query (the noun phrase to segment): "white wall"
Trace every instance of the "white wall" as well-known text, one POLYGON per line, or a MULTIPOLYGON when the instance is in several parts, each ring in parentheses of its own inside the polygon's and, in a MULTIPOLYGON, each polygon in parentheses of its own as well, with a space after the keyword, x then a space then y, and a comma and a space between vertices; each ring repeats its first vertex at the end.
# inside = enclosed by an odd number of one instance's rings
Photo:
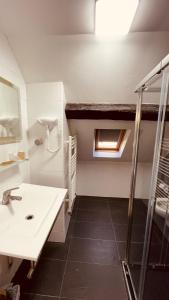
MULTIPOLYGON (((28 118, 29 128, 28 132, 29 142, 30 171, 31 175, 31 183, 62 188, 67 188, 68 162, 68 127, 65 112, 65 107, 66 103, 63 84, 62 82, 48 82, 44 83, 35 83, 27 85, 28 105, 28 118), (58 118, 58 126, 53 129, 50 135, 50 146, 53 150, 59 146, 59 150, 55 153, 50 153, 47 149, 47 139, 46 130, 37 120, 42 117, 53 118, 58 118), (43 144, 39 146, 35 145, 35 139, 43 138, 43 144)), ((66 236, 67 228, 71 217, 68 215, 64 204, 56 221, 49 238, 50 241, 59 242, 64 242, 66 236)))
POLYGON ((67 145, 66 142, 66 138, 68 141, 68 134, 65 119, 65 100, 63 84, 60 82, 51 82, 49 83, 36 83, 27 85, 28 107, 28 115, 29 131, 28 129, 29 145, 30 168, 31 174, 31 183, 37 184, 58 187, 66 187, 67 164, 66 157, 67 152, 66 149, 67 145), (55 127, 51 133, 50 143, 52 148, 55 148, 59 146, 59 151, 55 153, 51 153, 47 151, 47 142, 46 129, 36 121, 42 117, 50 117, 58 119, 58 127, 55 127), (39 146, 35 145, 34 141, 39 138, 43 138, 43 144, 39 146), (57 140, 58 135, 59 133, 59 139, 57 143, 57 140))
MULTIPOLYGON (((127 143, 122 154, 121 158, 115 158, 108 161, 121 162, 131 162, 132 158, 133 142, 135 125, 135 121, 111 120, 78 120, 72 119, 74 120, 69 120, 69 127, 73 135, 77 135, 78 155, 78 160, 81 161, 91 161, 89 160, 99 161, 100 159, 93 157, 93 149, 94 145, 95 129, 122 129, 129 130, 130 134, 127 140, 127 143)), ((141 121, 141 129, 139 149, 139 162, 151 162, 153 157, 156 128, 157 122, 149 121, 141 121)))
MULTIPOLYGON (((77 193, 78 195, 82 195, 114 197, 128 197, 129 193, 131 173, 131 166, 133 145, 134 129, 135 125, 134 121, 94 120, 69 120, 69 127, 72 133, 77 135, 78 147, 78 158, 77 193), (130 130, 130 134, 123 152, 121 158, 111 159, 97 158, 93 157, 94 133, 95 129, 101 129, 99 128, 108 129, 126 129, 130 130)), ((151 165, 153 157, 155 137, 157 122, 143 121, 141 123, 141 130, 139 150, 139 162, 137 184, 136 193, 136 197, 141 198, 147 198, 149 193, 149 185, 151 174, 151 165)))
POLYGON ((21 37, 11 37, 10 41, 23 72, 26 82, 64 81, 67 102, 105 102, 109 101, 115 103, 135 103, 137 98, 133 91, 138 82, 169 52, 169 45, 168 32, 151 32, 143 33, 131 33, 125 37, 117 39, 105 39, 90 35, 58 36, 53 35, 49 36, 21 37))
MULTIPOLYGON (((87 161, 83 162, 79 162, 77 172, 77 194, 80 195, 96 196, 103 197, 111 197, 128 198, 129 196, 130 185, 131 173, 131 162, 125 162, 118 163, 106 161, 108 162, 98 162, 87 161)), ((152 165, 148 163, 141 163, 138 167, 135 198, 147 199, 148 195, 149 188, 151 176, 151 169, 152 165)))
MULTIPOLYGON (((22 134, 23 138, 21 142, 8 145, 0 145, 0 161, 8 159, 8 153, 18 152, 20 150, 27 152, 27 140, 26 136, 27 132, 27 119, 26 96, 26 90, 24 80, 20 71, 17 63, 15 58, 5 37, 0 34, 0 76, 10 81, 20 88, 20 93, 21 108, 22 120, 22 134)), ((0 171, 0 190, 5 189, 5 186, 14 185, 19 183, 24 180, 25 181, 29 181, 29 163, 25 162, 19 167, 21 168, 15 167, 4 172, 0 171)), ((12 267, 8 267, 8 261, 7 257, 0 256, 0 286, 6 282, 10 281, 18 266, 21 261, 14 258, 12 267)))

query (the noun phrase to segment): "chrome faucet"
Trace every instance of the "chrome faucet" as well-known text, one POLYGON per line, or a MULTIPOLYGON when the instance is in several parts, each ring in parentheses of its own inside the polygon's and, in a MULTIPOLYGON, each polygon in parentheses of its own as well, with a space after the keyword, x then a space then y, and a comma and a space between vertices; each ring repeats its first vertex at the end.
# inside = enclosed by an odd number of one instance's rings
POLYGON ((4 190, 2 201, 2 205, 6 205, 10 203, 9 202, 12 200, 18 200, 18 201, 22 200, 22 197, 20 196, 13 196, 11 195, 11 191, 18 189, 20 188, 18 187, 14 188, 12 188, 5 191, 4 190))

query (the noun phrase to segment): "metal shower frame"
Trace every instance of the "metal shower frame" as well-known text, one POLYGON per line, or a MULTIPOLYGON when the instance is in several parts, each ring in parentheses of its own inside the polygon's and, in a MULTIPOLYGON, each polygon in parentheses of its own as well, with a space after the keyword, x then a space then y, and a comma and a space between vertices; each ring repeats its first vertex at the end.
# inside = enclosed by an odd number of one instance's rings
POLYGON ((169 86, 169 55, 167 55, 137 86, 136 85, 135 93, 138 93, 139 97, 136 108, 135 127, 134 140, 133 144, 132 167, 130 189, 129 203, 128 212, 128 228, 127 239, 126 254, 125 259, 122 263, 126 284, 130 300, 136 299, 141 300, 143 299, 144 287, 146 273, 146 269, 148 260, 148 252, 150 244, 151 233, 153 212, 154 212, 155 198, 155 193, 153 187, 155 183, 156 185, 158 171, 157 164, 159 161, 162 139, 164 123, 167 102, 169 86), (132 279, 130 272, 129 263, 129 258, 131 239, 132 234, 133 216, 133 209, 135 189, 137 169, 138 158, 139 142, 140 133, 141 115, 141 108, 143 96, 143 93, 148 92, 158 92, 161 90, 160 96, 160 100, 158 117, 158 121, 156 133, 156 139, 154 152, 152 174, 149 195, 148 209, 144 242, 143 254, 141 266, 139 289, 138 297, 137 297, 132 279), (162 74, 162 82, 160 90, 155 88, 151 88, 151 86, 162 74))

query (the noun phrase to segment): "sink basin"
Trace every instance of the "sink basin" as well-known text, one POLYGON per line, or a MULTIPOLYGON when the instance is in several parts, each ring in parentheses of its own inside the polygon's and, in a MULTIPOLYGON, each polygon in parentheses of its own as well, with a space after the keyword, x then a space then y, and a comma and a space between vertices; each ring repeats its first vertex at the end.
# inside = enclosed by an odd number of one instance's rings
MULTIPOLYGON (((56 199, 52 197, 47 198, 46 192, 45 194, 42 188, 34 188, 34 185, 26 185, 26 190, 24 184, 17 190, 12 192, 12 195, 17 195, 22 197, 22 201, 13 200, 7 205, 0 206, 0 233, 4 230, 8 230, 12 234, 16 234, 20 235, 31 236, 35 235, 42 224, 48 213, 52 207, 56 199), (34 218, 27 219, 26 217, 30 215, 34 218)), ((56 197, 57 199, 57 194, 56 197)))
POLYGON ((8 209, 4 206, 2 207, 1 205, 0 210, 0 233, 7 230, 8 229, 10 225, 9 224, 9 218, 13 216, 11 214, 9 210, 10 209, 8 209))
POLYGON ((67 190, 43 186, 22 183, 19 189, 12 191, 11 195, 22 196, 22 201, 13 200, 7 205, 0 205, 0 232, 1 236, 0 249, 0 254, 8 255, 23 258, 28 258, 36 261, 51 229, 64 200, 67 190))

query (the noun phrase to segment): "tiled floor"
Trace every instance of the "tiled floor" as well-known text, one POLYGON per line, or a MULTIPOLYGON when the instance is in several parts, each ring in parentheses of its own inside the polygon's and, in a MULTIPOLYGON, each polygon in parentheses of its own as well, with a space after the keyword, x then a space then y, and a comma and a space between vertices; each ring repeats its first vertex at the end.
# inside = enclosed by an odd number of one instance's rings
MULTIPOLYGON (((21 284, 22 300, 48 300, 52 299, 73 300, 127 300, 126 290, 120 260, 124 255, 126 237, 127 221, 127 201, 122 199, 114 199, 90 197, 82 197, 77 198, 70 226, 65 244, 53 243, 46 243, 41 257, 32 279, 30 280, 25 279, 24 276, 28 268, 27 262, 23 262, 13 281, 21 284)), ((138 238, 137 234, 134 242, 137 249, 138 238)), ((137 223, 139 234, 142 230, 137 223)))

